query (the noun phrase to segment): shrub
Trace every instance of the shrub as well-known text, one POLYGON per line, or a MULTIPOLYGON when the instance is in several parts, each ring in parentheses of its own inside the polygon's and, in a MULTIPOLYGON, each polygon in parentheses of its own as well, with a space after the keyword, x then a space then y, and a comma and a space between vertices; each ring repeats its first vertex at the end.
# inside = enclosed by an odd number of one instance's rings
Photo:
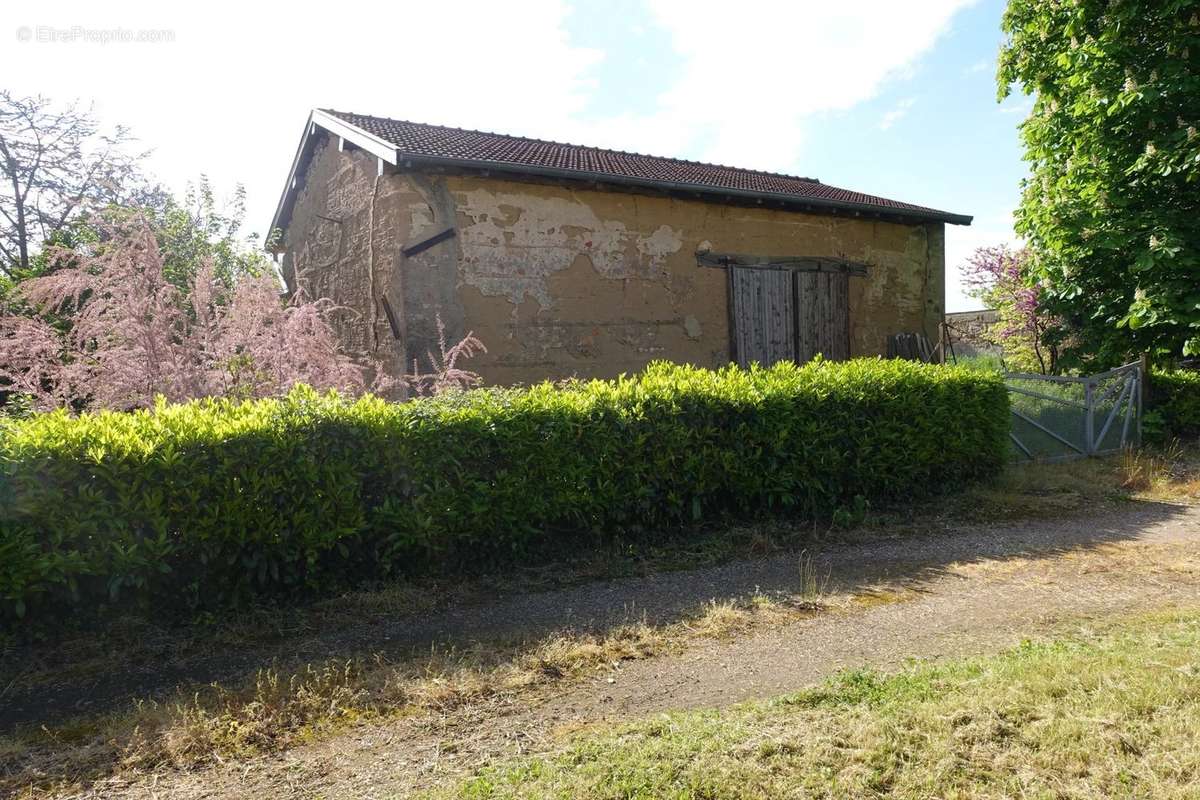
POLYGON ((257 595, 317 591, 388 573, 486 567, 534 552, 552 542, 587 548, 610 536, 653 538, 668 530, 723 514, 825 515, 857 503, 896 502, 998 471, 1007 455, 1008 396, 998 376, 900 361, 859 361, 712 371, 657 362, 637 376, 503 391, 477 390, 393 405, 371 395, 353 401, 299 387, 284 398, 241 402, 213 398, 127 413, 103 412, 73 417, 61 410, 7 423, 0 437, 0 599, 8 615, 120 606, 176 613, 241 603, 257 595))
POLYGON ((1153 440, 1162 440, 1173 437, 1186 438, 1200 437, 1200 371, 1174 370, 1167 371, 1153 370, 1149 380, 1150 391, 1145 423, 1146 435, 1153 440))
POLYGON ((158 394, 178 400, 209 396, 248 398, 278 396, 298 381, 358 393, 364 388, 364 370, 338 348, 333 322, 340 309, 328 299, 309 300, 301 284, 286 303, 280 299, 279 281, 272 275, 231 275, 221 276, 217 259, 201 259, 185 277, 170 262, 172 254, 160 249, 153 226, 140 214, 114 208, 94 219, 96 240, 72 248, 52 248, 46 255, 49 273, 23 281, 13 289, 14 309, 0 308, 0 389, 29 396, 39 408, 74 407, 122 409, 148 406, 158 394), (172 282, 172 274, 185 282, 183 289, 172 282))

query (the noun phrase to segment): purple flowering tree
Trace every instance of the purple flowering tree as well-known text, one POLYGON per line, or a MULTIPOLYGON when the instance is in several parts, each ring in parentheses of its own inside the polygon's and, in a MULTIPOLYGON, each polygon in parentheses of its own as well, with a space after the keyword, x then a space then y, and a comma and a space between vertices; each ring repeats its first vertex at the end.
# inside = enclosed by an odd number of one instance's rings
POLYGON ((998 312, 998 321, 990 332, 993 342, 1004 350, 1006 360, 1018 369, 1052 375, 1057 370, 1058 354, 1057 345, 1048 339, 1048 334, 1055 329, 1055 319, 1042 308, 1042 286, 1029 279, 1030 252, 1025 248, 1017 250, 1003 245, 978 248, 963 265, 964 277, 970 294, 998 312))

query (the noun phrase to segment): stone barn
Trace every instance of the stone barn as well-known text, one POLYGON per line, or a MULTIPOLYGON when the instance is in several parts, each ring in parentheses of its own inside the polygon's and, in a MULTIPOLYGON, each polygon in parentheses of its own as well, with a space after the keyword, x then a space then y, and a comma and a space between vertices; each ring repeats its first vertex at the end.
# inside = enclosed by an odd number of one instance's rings
POLYGON ((918 331, 936 342, 944 311, 944 225, 969 223, 972 218, 830 186, 813 179, 340 112, 314 109, 302 137, 272 225, 274 248, 289 289, 330 298, 345 309, 337 325, 347 352, 375 361, 397 376, 411 371, 414 358, 427 370, 440 316, 452 343, 471 330, 488 348, 467 365, 491 384, 526 383, 569 376, 612 377, 658 359, 715 367, 734 361, 740 364, 884 354, 889 334, 918 331))

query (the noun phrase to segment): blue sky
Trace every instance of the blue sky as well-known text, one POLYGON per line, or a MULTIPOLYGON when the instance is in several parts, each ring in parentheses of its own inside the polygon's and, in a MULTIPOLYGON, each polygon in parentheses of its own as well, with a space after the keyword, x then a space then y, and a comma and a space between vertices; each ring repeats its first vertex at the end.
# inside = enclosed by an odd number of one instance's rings
POLYGON ((248 226, 262 230, 271 216, 309 108, 327 107, 800 174, 840 186, 976 216, 971 227, 947 227, 948 307, 952 310, 976 307, 958 288, 956 265, 976 246, 1012 240, 1011 218, 1024 172, 1016 130, 1030 103, 1019 95, 997 105, 994 72, 1003 3, 998 0, 744 0, 722 4, 693 0, 531 0, 510 4, 470 0, 449 3, 361 0, 351 9, 310 13, 295 5, 214 0, 204 6, 129 0, 116 6, 76 0, 52 0, 5 10, 12 32, 0 31, 0 71, 10 89, 91 103, 104 120, 129 126, 153 151, 150 168, 176 189, 205 172, 219 188, 244 183, 249 196, 248 226), (170 36, 95 41, 69 32, 113 29, 169 31, 170 36), (22 27, 34 31, 27 42, 17 38, 22 27))
MULTIPOLYGON (((989 0, 962 8, 951 16, 947 27, 919 57, 886 78, 874 96, 847 109, 820 112, 805 118, 794 158, 756 166, 814 177, 831 184, 975 216, 972 227, 948 229, 948 267, 955 267, 974 247, 1013 239, 1011 214, 1019 199, 1019 181, 1025 173, 1016 128, 1030 108, 1028 99, 1018 95, 997 103, 996 57, 1001 38, 999 25, 1004 6, 1002 0, 989 0)), ((571 39, 609 54, 589 71, 597 85, 582 116, 600 120, 627 111, 652 114, 659 95, 667 91, 687 67, 671 46, 671 35, 639 0, 622 0, 608 7, 576 3, 566 21, 571 39)), ((976 308, 979 302, 964 295, 954 269, 947 292, 950 311, 976 308)), ((795 76, 776 74, 761 77, 775 85, 784 103, 789 82, 821 79, 821 75, 795 76)), ((703 158, 704 141, 678 155, 703 158)), ((756 124, 771 125, 769 108, 760 115, 756 124)), ((721 58, 721 45, 714 43, 714 58, 721 58)), ((754 58, 752 49, 735 57, 754 58)))

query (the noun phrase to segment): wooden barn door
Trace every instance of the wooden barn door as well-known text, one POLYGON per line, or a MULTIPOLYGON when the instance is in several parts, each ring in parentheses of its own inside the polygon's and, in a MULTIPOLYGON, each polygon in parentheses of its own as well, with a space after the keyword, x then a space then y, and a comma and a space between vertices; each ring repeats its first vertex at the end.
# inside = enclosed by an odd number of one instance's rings
POLYGON ((796 272, 797 342, 797 360, 802 363, 810 360, 818 354, 829 360, 841 361, 849 358, 848 274, 840 272, 796 272))
POLYGON ((832 360, 846 360, 849 356, 848 298, 848 274, 836 272, 810 272, 729 266, 732 356, 743 368, 753 362, 770 365, 782 360, 806 362, 819 353, 832 360))
POLYGON ((792 284, 792 273, 788 271, 737 267, 729 266, 732 337, 734 356, 739 365, 746 367, 753 361, 767 366, 782 360, 794 360, 796 356, 796 331, 795 296, 792 284))

